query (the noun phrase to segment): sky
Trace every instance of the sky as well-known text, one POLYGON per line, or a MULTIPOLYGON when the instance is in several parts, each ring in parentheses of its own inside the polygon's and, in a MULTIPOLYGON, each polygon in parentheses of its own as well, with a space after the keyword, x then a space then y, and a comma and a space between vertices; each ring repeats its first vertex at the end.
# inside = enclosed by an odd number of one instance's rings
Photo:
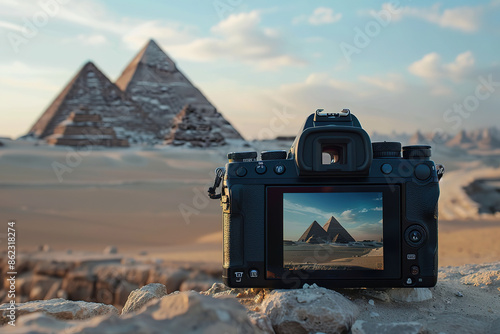
POLYGON ((382 229, 383 217, 382 193, 364 192, 358 193, 287 193, 283 194, 283 200, 284 240, 298 240, 305 231, 314 221, 318 222, 320 226, 324 226, 333 215, 339 222, 351 235, 356 240, 380 240, 383 235, 383 227, 382 229))
POLYGON ((214 0, 209 1, 49 0, 0 0, 0 136, 16 137, 25 133, 84 63, 91 59, 111 80, 115 80, 133 57, 151 37, 175 60, 177 65, 239 131, 248 139, 296 134, 307 116, 319 108, 336 111, 349 107, 369 133, 412 132, 416 130, 454 133, 463 130, 499 124, 500 90, 500 0, 439 2, 429 1, 313 1, 214 0))

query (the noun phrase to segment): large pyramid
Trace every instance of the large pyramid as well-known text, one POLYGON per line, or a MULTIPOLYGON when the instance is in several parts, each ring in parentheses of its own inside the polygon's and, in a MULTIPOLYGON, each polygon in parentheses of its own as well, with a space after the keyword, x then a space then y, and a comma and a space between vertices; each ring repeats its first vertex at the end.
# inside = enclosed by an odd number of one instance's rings
POLYGON ((215 108, 205 97, 186 77, 183 73, 179 71, 174 62, 152 39, 147 44, 128 65, 116 82, 117 86, 128 94, 133 100, 137 102, 148 115, 162 128, 163 134, 167 134, 171 127, 171 120, 188 104, 192 107, 209 112, 215 111, 215 108))
POLYGON ((328 234, 329 238, 332 242, 343 243, 354 242, 355 240, 333 216, 328 220, 328 221, 323 227, 323 228, 326 232, 328 234))
POLYGON ((323 228, 319 225, 317 221, 314 221, 303 234, 298 240, 299 241, 311 243, 324 243, 328 241, 329 241, 329 236, 323 228))
POLYGON ((153 141, 157 135, 158 127, 147 116, 136 103, 132 100, 114 84, 91 62, 87 62, 66 86, 32 127, 29 134, 39 138, 46 139, 54 134, 55 129, 67 122, 71 114, 78 111, 83 107, 91 113, 100 116, 102 131, 106 132, 105 128, 112 127, 118 137, 126 139, 131 143, 153 141))

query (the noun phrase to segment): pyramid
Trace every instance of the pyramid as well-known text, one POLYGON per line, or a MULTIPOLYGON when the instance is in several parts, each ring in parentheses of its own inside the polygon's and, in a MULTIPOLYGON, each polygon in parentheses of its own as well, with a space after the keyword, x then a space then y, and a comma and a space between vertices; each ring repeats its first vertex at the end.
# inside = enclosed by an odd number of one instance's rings
POLYGON ((52 135, 46 137, 47 143, 55 145, 80 146, 85 146, 89 145, 96 146, 121 147, 128 147, 129 143, 126 139, 118 138, 113 128, 103 124, 101 115, 89 113, 87 107, 81 106, 80 110, 72 112, 67 119, 57 125, 54 130, 52 135))
POLYGON ((103 128, 102 132, 106 132, 105 128, 112 127, 118 136, 126 139, 130 142, 148 142, 154 140, 159 129, 136 104, 114 84, 91 62, 87 62, 49 106, 32 127, 28 134, 35 137, 44 139, 55 134, 55 130, 62 122, 67 121, 71 113, 84 106, 90 113, 100 115, 100 124, 103 128))
POLYGON ((500 148, 500 137, 498 133, 496 128, 487 128, 481 130, 480 134, 477 139, 477 144, 479 148, 488 149, 496 149, 500 148))
POLYGON ((472 145, 472 141, 465 130, 462 130, 450 140, 445 144, 448 146, 452 146, 450 147, 457 146, 470 146, 472 145))
MULTIPOLYGON (((196 88, 178 68, 172 59, 159 47, 155 41, 150 40, 147 44, 128 65, 116 82, 117 86, 125 92, 142 107, 142 109, 160 126, 162 135, 168 134, 171 128, 171 123, 174 117, 187 105, 198 110, 210 113, 216 112, 216 108, 211 104, 198 88, 196 88)), ((225 133, 226 138, 242 139, 239 133, 231 127, 232 131, 225 133)))
POLYGON ((328 241, 329 240, 329 236, 325 231, 318 223, 317 221, 314 221, 297 241, 301 241, 311 243, 324 243, 328 241))
POLYGON ((342 242, 340 243, 354 242, 355 240, 333 216, 328 220, 328 221, 323 227, 332 242, 342 242), (333 241, 334 239, 337 241, 333 241))
POLYGON ((417 131, 410 139, 409 141, 410 145, 416 145, 428 143, 430 141, 419 131, 417 131))
MULTIPOLYGON (((192 147, 207 147, 224 145, 227 143, 225 139, 238 137, 239 135, 229 122, 224 119, 223 116, 214 109, 206 109, 200 106, 186 105, 172 121, 172 128, 169 134, 166 134, 165 143, 178 146, 187 144, 192 147)), ((239 139, 242 139, 240 135, 239 139)))

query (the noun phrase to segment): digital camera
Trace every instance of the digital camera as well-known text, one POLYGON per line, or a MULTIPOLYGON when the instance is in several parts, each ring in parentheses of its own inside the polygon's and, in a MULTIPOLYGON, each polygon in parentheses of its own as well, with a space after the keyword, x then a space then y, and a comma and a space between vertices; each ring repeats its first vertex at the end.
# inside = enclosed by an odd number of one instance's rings
POLYGON ((319 109, 309 116, 289 151, 262 151, 258 161, 256 152, 232 152, 228 154, 229 164, 217 169, 214 186, 209 188, 209 197, 220 200, 223 213, 223 281, 229 287, 300 288, 306 283, 330 288, 383 287, 430 287, 436 285, 438 266, 438 214, 439 180, 444 172, 444 167, 430 160, 431 146, 417 145, 401 147, 399 142, 371 142, 369 135, 363 130, 358 119, 347 109, 337 113, 327 113, 319 109), (222 182, 220 194, 215 193, 222 182))

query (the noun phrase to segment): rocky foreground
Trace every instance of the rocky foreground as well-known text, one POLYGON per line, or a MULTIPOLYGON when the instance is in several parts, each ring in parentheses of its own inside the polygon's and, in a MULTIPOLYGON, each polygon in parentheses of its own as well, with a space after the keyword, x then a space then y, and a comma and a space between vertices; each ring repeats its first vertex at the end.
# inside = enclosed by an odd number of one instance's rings
POLYGON ((167 286, 159 283, 151 283, 131 292, 121 312, 113 306, 100 303, 67 300, 59 298, 17 304, 15 327, 9 325, 10 303, 0 306, 1 331, 9 333, 354 333, 500 333, 500 262, 489 264, 441 268, 438 285, 430 289, 341 289, 334 291, 314 286, 306 286, 297 290, 230 289, 217 282, 206 292, 185 291, 169 293, 167 286))

